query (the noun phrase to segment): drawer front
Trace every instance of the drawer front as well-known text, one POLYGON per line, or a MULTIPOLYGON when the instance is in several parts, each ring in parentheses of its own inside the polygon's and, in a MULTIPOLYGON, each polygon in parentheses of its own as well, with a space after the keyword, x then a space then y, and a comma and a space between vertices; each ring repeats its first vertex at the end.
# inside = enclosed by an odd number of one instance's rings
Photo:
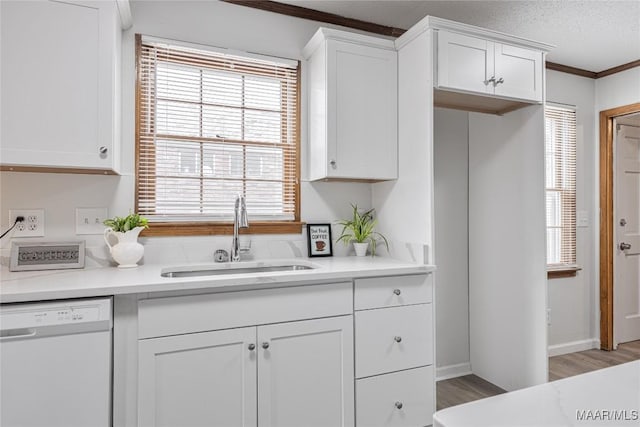
POLYGON ((360 378, 433 364, 433 331, 432 308, 431 304, 416 305, 355 312, 356 366, 356 377, 360 378))
POLYGON ((147 338, 273 323, 352 314, 352 285, 350 281, 323 285, 301 286, 260 290, 194 295, 141 300, 138 304, 138 338, 147 338))
POLYGON ((426 303, 432 302, 433 276, 431 273, 426 275, 417 275, 375 278, 359 279, 355 280, 354 302, 355 310, 359 310, 377 308, 426 303))
POLYGON ((424 426, 431 425, 434 408, 434 393, 433 368, 430 366, 363 379, 356 380, 356 427, 379 427, 424 426))

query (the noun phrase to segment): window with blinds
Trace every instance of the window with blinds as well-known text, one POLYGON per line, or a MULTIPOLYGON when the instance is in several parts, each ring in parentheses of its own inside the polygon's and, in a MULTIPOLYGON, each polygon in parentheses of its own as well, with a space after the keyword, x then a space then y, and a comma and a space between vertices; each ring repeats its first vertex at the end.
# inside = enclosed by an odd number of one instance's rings
POLYGON ((547 236, 547 263, 549 269, 559 269, 576 266, 576 110, 570 108, 548 105, 545 108, 545 152, 546 178, 546 214, 547 236))
POLYGON ((231 54, 223 50, 200 49, 147 38, 137 35, 137 132, 136 211, 151 221, 179 224, 186 222, 228 223, 233 220, 234 202, 237 195, 245 195, 250 222, 299 222, 299 62, 231 54))

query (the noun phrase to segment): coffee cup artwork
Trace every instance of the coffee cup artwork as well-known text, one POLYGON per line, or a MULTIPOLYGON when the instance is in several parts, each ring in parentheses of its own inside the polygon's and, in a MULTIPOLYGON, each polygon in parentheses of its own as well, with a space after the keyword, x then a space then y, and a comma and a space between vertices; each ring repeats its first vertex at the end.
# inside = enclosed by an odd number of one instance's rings
POLYGON ((331 228, 330 224, 307 224, 308 252, 309 257, 332 256, 332 251, 331 228))

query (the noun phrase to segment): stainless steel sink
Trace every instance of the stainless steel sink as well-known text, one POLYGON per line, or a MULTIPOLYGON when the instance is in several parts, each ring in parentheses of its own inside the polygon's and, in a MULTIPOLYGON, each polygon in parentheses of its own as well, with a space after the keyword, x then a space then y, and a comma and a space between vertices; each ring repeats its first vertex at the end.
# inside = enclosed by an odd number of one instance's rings
POLYGON ((270 265, 266 264, 249 265, 228 263, 218 266, 195 267, 190 269, 187 267, 178 267, 160 272, 162 277, 175 278, 224 275, 258 273, 267 272, 281 272, 306 270, 315 269, 314 265, 299 263, 270 265))

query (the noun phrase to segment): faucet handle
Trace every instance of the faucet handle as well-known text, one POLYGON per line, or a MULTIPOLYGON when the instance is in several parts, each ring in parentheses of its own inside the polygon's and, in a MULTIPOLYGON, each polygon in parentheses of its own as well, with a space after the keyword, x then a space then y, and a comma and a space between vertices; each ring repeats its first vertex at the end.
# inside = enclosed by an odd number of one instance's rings
POLYGON ((217 262, 228 262, 229 260, 229 254, 226 250, 220 249, 219 249, 215 251, 214 256, 214 261, 217 262))

